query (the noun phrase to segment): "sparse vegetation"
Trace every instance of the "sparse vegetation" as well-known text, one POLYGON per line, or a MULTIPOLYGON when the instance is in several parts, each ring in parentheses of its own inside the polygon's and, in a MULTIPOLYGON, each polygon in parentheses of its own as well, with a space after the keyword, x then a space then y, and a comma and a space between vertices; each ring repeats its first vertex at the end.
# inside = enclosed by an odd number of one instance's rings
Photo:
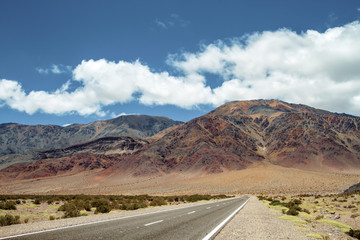
POLYGON ((156 196, 142 195, 134 196, 112 195, 0 195, 0 208, 3 212, 0 212, 1 222, 1 226, 20 223, 20 216, 11 216, 21 211, 21 222, 25 223, 48 220, 54 220, 62 218, 68 218, 94 214, 108 213, 113 210, 134 210, 151 206, 172 205, 182 203, 216 199, 228 198, 230 196, 222 195, 214 195, 216 196, 194 194, 196 195, 170 196, 156 196))
POLYGON ((355 230, 351 229, 347 232, 346 232, 349 236, 359 239, 360 239, 360 230, 355 230))
POLYGON ((16 207, 16 202, 14 201, 6 201, 4 202, 0 202, 0 209, 7 210, 14 210, 18 209, 16 207))
POLYGON ((0 226, 4 226, 16 224, 20 224, 20 216, 14 216, 7 214, 4 216, 0 216, 0 226))
POLYGON ((310 194, 307 194, 295 196, 258 196, 258 199, 264 202, 270 208, 283 214, 280 218, 294 222, 305 231, 311 232, 306 236, 317 239, 329 239, 328 233, 342 234, 343 239, 347 239, 345 233, 352 237, 359 239, 360 234, 360 230, 353 230, 355 229, 359 229, 359 224, 358 217, 360 217, 358 210, 360 206, 360 193, 355 193, 349 194, 345 193, 343 194, 314 195, 310 194))

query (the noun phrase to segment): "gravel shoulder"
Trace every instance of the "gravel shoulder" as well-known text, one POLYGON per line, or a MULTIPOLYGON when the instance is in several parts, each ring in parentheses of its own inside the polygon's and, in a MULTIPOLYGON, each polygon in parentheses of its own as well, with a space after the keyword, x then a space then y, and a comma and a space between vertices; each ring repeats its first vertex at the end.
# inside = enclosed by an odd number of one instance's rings
POLYGON ((301 232, 294 223, 284 220, 278 218, 281 214, 273 212, 255 197, 253 195, 248 202, 240 212, 234 216, 234 217, 220 232, 216 237, 215 240, 250 239, 274 239, 278 240, 283 239, 293 239, 302 240, 313 239, 306 237, 306 232, 301 232))

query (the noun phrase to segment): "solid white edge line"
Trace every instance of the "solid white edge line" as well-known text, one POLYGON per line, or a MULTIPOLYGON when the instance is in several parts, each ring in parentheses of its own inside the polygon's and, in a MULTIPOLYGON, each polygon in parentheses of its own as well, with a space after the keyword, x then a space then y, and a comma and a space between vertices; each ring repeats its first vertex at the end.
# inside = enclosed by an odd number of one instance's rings
POLYGON ((47 232, 60 230, 69 228, 73 228, 88 225, 113 221, 124 219, 141 216, 149 215, 163 212, 179 210, 180 209, 188 208, 201 205, 213 204, 215 202, 229 201, 235 199, 240 198, 243 196, 239 197, 238 197, 220 200, 216 200, 212 202, 207 202, 190 206, 186 206, 178 208, 172 209, 168 209, 154 212, 141 214, 129 216, 115 218, 102 220, 97 221, 88 223, 77 224, 75 225, 66 226, 55 228, 38 231, 9 236, 4 237, 0 237, 0 240, 8 239, 25 236, 37 234, 47 232))
POLYGON ((153 222, 149 223, 143 225, 146 226, 152 225, 158 223, 163 222, 163 220, 160 220, 158 221, 153 222))
POLYGON ((212 238, 217 232, 218 231, 238 212, 241 210, 250 199, 249 197, 243 204, 230 215, 222 222, 216 227, 208 234, 201 240, 208 240, 212 238))
POLYGON ((188 214, 192 214, 196 212, 197 211, 192 211, 190 212, 186 213, 188 214))

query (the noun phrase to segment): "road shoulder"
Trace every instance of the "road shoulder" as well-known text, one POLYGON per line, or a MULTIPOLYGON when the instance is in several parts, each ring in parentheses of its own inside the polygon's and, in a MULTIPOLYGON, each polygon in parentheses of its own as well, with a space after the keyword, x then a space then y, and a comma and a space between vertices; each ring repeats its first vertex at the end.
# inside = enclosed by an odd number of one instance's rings
POLYGON ((240 212, 234 216, 234 217, 220 232, 216 237, 215 240, 250 239, 288 239, 307 240, 306 233, 302 232, 297 229, 296 225, 291 222, 277 218, 281 215, 279 213, 273 212, 255 197, 253 195, 248 202, 240 212))

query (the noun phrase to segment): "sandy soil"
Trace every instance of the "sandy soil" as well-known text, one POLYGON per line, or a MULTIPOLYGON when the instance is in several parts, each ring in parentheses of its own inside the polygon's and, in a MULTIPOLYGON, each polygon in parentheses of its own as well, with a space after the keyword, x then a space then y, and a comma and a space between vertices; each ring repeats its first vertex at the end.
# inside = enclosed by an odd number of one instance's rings
POLYGON ((31 194, 33 193, 44 194, 127 194, 131 195, 138 194, 161 195, 190 194, 194 193, 205 194, 257 194, 261 193, 270 194, 289 194, 312 193, 337 193, 360 181, 360 173, 329 173, 308 171, 282 167, 265 163, 260 165, 243 170, 226 172, 218 174, 204 175, 197 173, 174 173, 170 175, 135 178, 128 176, 121 176, 117 175, 109 176, 100 176, 95 172, 89 172, 70 176, 54 177, 13 182, 0 183, 0 193, 5 194, 31 194))

